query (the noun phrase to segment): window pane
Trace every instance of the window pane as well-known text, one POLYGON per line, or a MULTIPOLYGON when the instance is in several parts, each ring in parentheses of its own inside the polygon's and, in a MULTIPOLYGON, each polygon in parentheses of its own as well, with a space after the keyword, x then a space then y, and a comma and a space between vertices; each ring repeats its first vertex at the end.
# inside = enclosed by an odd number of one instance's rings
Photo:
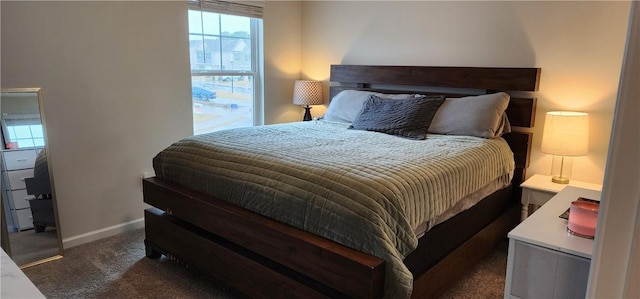
POLYGON ((192 34, 202 34, 202 24, 201 15, 200 11, 189 10, 188 13, 189 33, 192 34))
POLYGON ((249 38, 250 36, 250 18, 246 17, 230 15, 221 15, 222 35, 229 36, 233 36, 249 38))
POLYGON ((40 138, 44 137, 42 125, 32 125, 31 128, 32 136, 35 138, 40 138))
POLYGON ((208 12, 203 12, 204 24, 204 34, 211 35, 220 35, 220 18, 219 20, 220 14, 208 12))
POLYGON ((190 62, 192 70, 197 68, 200 64, 204 63, 204 50, 203 43, 202 39, 203 39, 202 35, 189 35, 190 55, 190 62))
POLYGON ((13 126, 7 126, 7 129, 10 141, 11 140, 15 140, 17 138, 16 135, 15 130, 13 126))
POLYGON ((251 52, 250 39, 238 38, 230 38, 222 37, 222 45, 223 49, 222 56, 223 70, 251 70, 251 52))
POLYGON ((19 149, 20 148, 25 148, 34 147, 35 145, 33 139, 20 139, 18 140, 17 140, 19 149))
POLYGON ((45 145, 45 143, 44 138, 35 138, 33 139, 35 146, 41 147, 44 147, 45 145))
POLYGON ((253 126, 253 97, 254 93, 253 88, 253 76, 192 76, 192 88, 194 119, 194 133, 196 135, 229 128, 253 126))
POLYGON ((215 37, 215 38, 209 36, 195 35, 190 35, 190 62, 192 71, 204 71, 219 70, 221 69, 220 62, 220 45, 219 38, 215 37))
POLYGON ((30 126, 26 125, 21 125, 23 126, 16 126, 14 127, 16 139, 29 138, 31 138, 32 135, 31 134, 30 126))

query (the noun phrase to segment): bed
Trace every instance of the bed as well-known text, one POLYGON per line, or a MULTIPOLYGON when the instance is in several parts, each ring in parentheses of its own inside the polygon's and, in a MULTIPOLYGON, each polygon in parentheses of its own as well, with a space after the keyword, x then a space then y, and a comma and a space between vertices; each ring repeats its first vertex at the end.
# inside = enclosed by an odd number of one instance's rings
MULTIPOLYGON (((485 68, 333 65, 331 69, 331 103, 324 120, 284 125, 263 126, 253 131, 244 142, 261 150, 239 145, 243 140, 233 131, 178 142, 153 159, 157 177, 143 180, 145 202, 155 207, 145 210, 145 242, 148 257, 156 258, 163 254, 215 277, 251 297, 294 297, 298 298, 347 297, 363 298, 400 297, 431 298, 441 292, 459 275, 506 237, 506 232, 517 224, 519 217, 519 190, 528 162, 531 134, 516 129, 532 127, 536 100, 530 94, 538 88, 540 68, 485 68), (422 177, 421 166, 415 166, 423 153, 413 151, 417 142, 403 132, 401 137, 356 129, 362 122, 362 111, 351 125, 335 124, 331 110, 350 92, 411 95, 412 103, 426 103, 435 114, 433 129, 442 128, 442 103, 462 103, 468 107, 480 101, 465 101, 508 92, 511 96, 505 108, 512 131, 499 138, 483 138, 429 133, 426 137, 430 143, 439 143, 436 157, 456 150, 456 146, 443 149, 446 144, 477 143, 510 150, 512 167, 500 166, 502 157, 488 163, 507 172, 488 181, 501 183, 461 209, 454 209, 473 187, 457 197, 449 194, 458 192, 445 190, 429 197, 430 202, 413 214, 429 214, 428 221, 421 217, 409 217, 408 224, 389 214, 415 201, 387 202, 386 198, 412 193, 419 197, 441 187, 427 188, 423 186, 450 179, 456 187, 471 185, 465 174, 481 171, 476 170, 446 175, 428 182, 391 184, 402 170, 410 170, 412 176, 422 177), (398 154, 392 147, 373 160, 388 161, 378 169, 366 163, 368 156, 357 157, 354 149, 377 146, 363 141, 372 139, 389 144, 402 144, 403 153, 398 154), (231 157, 223 162, 215 161, 223 171, 216 173, 207 167, 209 157, 196 164, 190 159, 217 141, 218 156, 231 157), (343 202, 354 201, 360 205, 346 216, 335 212, 343 208, 322 202, 321 208, 310 208, 306 201, 315 201, 319 198, 343 196, 343 202), (250 172, 254 169, 276 172, 274 183, 264 179, 271 174, 255 173, 248 177, 232 177, 226 173, 250 172), (287 143, 286 138, 294 131, 308 132, 290 143, 294 146, 282 152, 276 144, 287 143), (270 203, 258 208, 244 204, 252 196, 268 198, 270 203), (339 155, 319 145, 336 142, 350 155, 339 155), (260 156, 259 160, 248 160, 241 169, 231 167, 239 162, 238 157, 250 154, 260 156), (296 144, 303 148, 320 148, 324 153, 312 155, 295 148, 296 144), (293 204, 280 204, 289 196, 283 193, 295 194, 293 204), (186 156, 173 155, 176 148, 187 148, 186 156), (330 156, 343 158, 337 166, 332 164, 330 156), (168 166, 156 165, 156 159, 169 161, 168 166), (239 154, 227 152, 231 148, 242 148, 239 154), (281 134, 285 137, 274 142, 269 138, 281 134), (369 243, 381 246, 385 250, 371 249, 369 243), (374 214, 367 214, 375 206, 382 206, 374 214), (301 219, 294 215, 317 215, 301 219), (379 236, 374 230, 381 230, 385 238, 379 236), (341 227, 349 232, 334 231, 341 227), (407 240, 397 235, 410 235, 407 240), (287 182, 284 188, 277 181, 287 182), (362 226, 365 232, 353 228, 362 226), (323 229, 334 224, 335 228, 323 229)), ((367 105, 394 103, 367 97, 367 105)), ((483 151, 473 154, 484 157, 489 155, 483 151)), ((476 183, 483 187, 490 182, 476 183)))

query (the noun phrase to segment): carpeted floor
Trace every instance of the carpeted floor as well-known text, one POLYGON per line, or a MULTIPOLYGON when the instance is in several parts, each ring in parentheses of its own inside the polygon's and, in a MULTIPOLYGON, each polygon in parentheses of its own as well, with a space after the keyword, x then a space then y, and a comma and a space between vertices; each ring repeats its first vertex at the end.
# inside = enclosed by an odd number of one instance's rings
MULTIPOLYGON (((137 229, 122 234, 79 246, 66 250, 64 258, 24 269, 25 273, 47 298, 245 298, 240 294, 225 287, 220 283, 193 269, 189 269, 177 263, 164 258, 154 260, 146 258, 143 244, 144 229, 137 229)), ((502 298, 506 268, 507 242, 505 241, 468 273, 441 298, 502 298)))
POLYGON ((45 231, 36 233, 33 229, 20 232, 13 232, 9 234, 9 236, 11 247, 12 259, 16 264, 21 265, 53 256, 58 255, 58 242, 56 229, 48 226, 45 231))

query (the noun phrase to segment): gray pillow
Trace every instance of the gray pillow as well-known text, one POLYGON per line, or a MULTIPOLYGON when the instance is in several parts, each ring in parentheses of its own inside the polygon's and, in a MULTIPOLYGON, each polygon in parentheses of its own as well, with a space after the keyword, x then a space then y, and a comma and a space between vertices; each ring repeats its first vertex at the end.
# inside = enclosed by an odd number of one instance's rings
POLYGON ((360 112, 355 119, 349 129, 365 130, 379 132, 414 139, 425 139, 430 123, 439 107, 444 101, 444 96, 429 96, 410 99, 394 99, 382 98, 372 94, 364 103, 360 112))
POLYGON ((384 94, 375 92, 355 90, 343 90, 336 95, 331 101, 329 106, 323 118, 323 120, 346 123, 352 123, 362 108, 363 103, 372 95, 380 96, 384 98, 407 99, 414 98, 414 94, 384 94))
POLYGON ((485 138, 494 138, 510 131, 510 127, 505 112, 511 97, 506 93, 500 92, 493 94, 455 98, 447 98, 438 110, 427 132, 437 134, 462 135, 475 136, 485 138))

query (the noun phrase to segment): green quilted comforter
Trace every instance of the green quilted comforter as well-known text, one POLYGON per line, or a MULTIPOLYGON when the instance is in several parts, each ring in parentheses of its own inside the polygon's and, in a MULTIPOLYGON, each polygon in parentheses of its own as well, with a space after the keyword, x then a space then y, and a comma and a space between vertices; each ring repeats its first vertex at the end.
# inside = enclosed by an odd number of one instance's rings
POLYGON ((504 186, 508 185, 514 168, 513 155, 504 139, 485 139, 461 136, 428 135, 426 140, 412 140, 379 133, 347 129, 348 125, 323 121, 311 121, 227 130, 183 139, 166 148, 154 158, 153 165, 157 176, 236 204, 266 216, 305 230, 383 259, 386 263, 385 298, 409 298, 412 288, 412 275, 403 263, 403 258, 417 247, 417 238, 413 230, 426 220, 432 219, 455 204, 459 200, 495 180, 504 180, 504 186))

